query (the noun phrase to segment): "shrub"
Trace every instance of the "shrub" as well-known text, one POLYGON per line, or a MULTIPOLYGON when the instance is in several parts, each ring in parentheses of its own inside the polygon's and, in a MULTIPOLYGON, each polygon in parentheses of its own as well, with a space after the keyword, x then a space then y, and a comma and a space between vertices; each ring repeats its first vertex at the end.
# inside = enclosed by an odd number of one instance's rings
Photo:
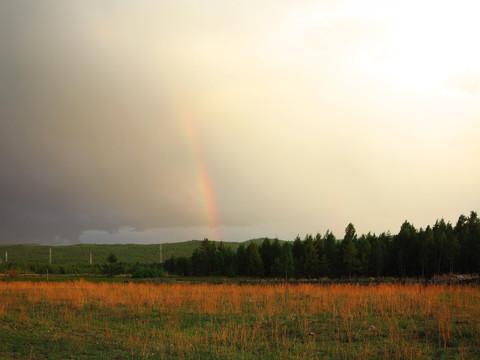
POLYGON ((12 278, 16 278, 20 276, 20 271, 16 269, 12 269, 8 270, 8 276, 12 278))
POLYGON ((163 270, 158 268, 143 266, 139 266, 132 274, 133 279, 134 278, 155 278, 162 277, 165 275, 163 270))

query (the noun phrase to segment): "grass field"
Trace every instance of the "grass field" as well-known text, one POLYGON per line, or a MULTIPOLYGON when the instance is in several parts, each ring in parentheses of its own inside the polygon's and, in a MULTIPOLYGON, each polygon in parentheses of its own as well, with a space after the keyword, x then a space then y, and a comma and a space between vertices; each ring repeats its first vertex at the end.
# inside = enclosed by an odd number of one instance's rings
POLYGON ((114 359, 405 359, 480 359, 480 288, 463 286, 381 285, 364 286, 352 285, 208 285, 90 283, 83 281, 46 283, 45 282, 0 282, 0 359, 89 359, 93 358, 114 359))
MULTIPOLYGON (((86 244, 63 246, 54 246, 32 245, 23 244, 21 245, 0 245, 0 260, 5 262, 5 254, 7 251, 9 263, 49 263, 50 257, 50 249, 52 249, 52 263, 57 264, 88 264, 90 260, 90 252, 92 256, 93 263, 106 263, 109 255, 113 253, 120 262, 135 263, 147 263, 158 262, 160 257, 160 249, 159 244, 139 245, 141 244, 86 244)), ((200 248, 201 240, 192 240, 187 242, 168 243, 162 244, 162 249, 163 261, 172 257, 191 256, 196 248, 200 248)), ((243 243, 235 242, 226 242, 225 245, 230 247, 235 251, 243 243)), ((247 246, 251 241, 260 244, 264 239, 255 239, 244 242, 247 246)))
MULTIPOLYGON (((159 262, 160 252, 159 244, 153 245, 123 244, 114 244, 110 245, 104 244, 87 244, 63 246, 24 245, 0 245, 0 257, 4 260, 6 251, 8 254, 8 262, 13 263, 49 263, 49 259, 50 249, 52 249, 52 263, 57 264, 88 264, 90 260, 90 253, 92 253, 92 259, 93 263, 106 263, 109 255, 113 253, 119 260, 117 261, 133 263, 137 262, 144 263, 159 262)), ((200 246, 201 241, 189 241, 187 242, 162 244, 163 259, 167 259, 173 256, 191 256, 195 248, 200 246)))

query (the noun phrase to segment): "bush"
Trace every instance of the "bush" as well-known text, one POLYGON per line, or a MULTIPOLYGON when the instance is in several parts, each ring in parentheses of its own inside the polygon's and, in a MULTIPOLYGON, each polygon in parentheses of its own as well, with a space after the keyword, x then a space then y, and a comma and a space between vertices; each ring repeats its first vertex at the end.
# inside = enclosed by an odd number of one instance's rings
POLYGON ((120 263, 108 263, 110 264, 105 264, 103 267, 103 273, 111 277, 112 276, 121 274, 126 272, 124 271, 124 265, 126 264, 120 263))
POLYGON ((12 269, 8 270, 8 276, 12 278, 16 278, 20 276, 20 271, 16 269, 12 269))
POLYGON ((143 266, 138 266, 132 274, 133 279, 134 278, 156 278, 163 277, 165 274, 163 270, 158 268, 143 266))

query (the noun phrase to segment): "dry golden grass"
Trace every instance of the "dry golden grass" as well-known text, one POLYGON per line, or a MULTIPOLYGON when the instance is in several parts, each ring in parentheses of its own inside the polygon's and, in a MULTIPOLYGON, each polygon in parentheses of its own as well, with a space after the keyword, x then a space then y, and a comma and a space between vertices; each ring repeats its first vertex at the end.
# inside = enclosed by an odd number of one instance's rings
POLYGON ((302 358, 363 359, 381 358, 386 359, 473 358, 480 354, 480 291, 479 287, 403 285, 288 285, 192 285, 116 284, 79 282, 36 283, 30 282, 0 282, 0 318, 2 322, 0 343, 7 338, 5 349, 0 345, 0 355, 7 358, 17 352, 38 357, 63 358, 75 351, 80 351, 82 355, 70 354, 75 358, 98 356, 106 358, 259 358, 292 359, 302 358), (46 336, 61 342, 65 348, 56 348, 57 356, 40 343, 46 336), (13 329, 19 337, 29 335, 33 340, 24 343, 7 332, 13 329))

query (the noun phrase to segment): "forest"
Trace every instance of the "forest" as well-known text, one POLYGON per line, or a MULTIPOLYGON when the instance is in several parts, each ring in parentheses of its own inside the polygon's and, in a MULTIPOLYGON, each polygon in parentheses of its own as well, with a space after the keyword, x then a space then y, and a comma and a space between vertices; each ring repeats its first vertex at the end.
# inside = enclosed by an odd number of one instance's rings
POLYGON ((302 239, 298 235, 292 243, 266 238, 258 245, 254 242, 242 244, 234 251, 224 243, 218 243, 205 239, 191 256, 171 257, 163 263, 164 268, 168 273, 186 276, 241 276, 275 278, 301 278, 314 279, 324 277, 334 278, 345 277, 381 277, 385 276, 404 277, 427 277, 448 273, 480 273, 480 220, 476 212, 472 211, 469 216, 461 215, 455 225, 438 219, 433 226, 417 229, 407 221, 402 224, 398 234, 383 233, 376 235, 371 233, 358 235, 353 224, 347 224, 343 240, 338 240, 329 230, 324 234, 308 234, 302 239))
POLYGON ((49 263, 49 252, 52 247, 35 245, 16 245, 0 247, 2 251, 9 254, 9 261, 0 261, 0 273, 14 273, 98 275, 102 274, 111 277, 122 274, 136 278, 155 278, 167 276, 207 276, 300 279, 378 277, 417 277, 428 278, 444 274, 480 274, 480 220, 476 212, 472 211, 469 216, 461 215, 455 225, 442 219, 427 227, 418 229, 406 220, 396 235, 384 231, 379 235, 370 233, 358 235, 353 224, 347 225, 343 239, 337 239, 331 231, 317 235, 308 234, 302 238, 298 236, 292 241, 266 238, 252 240, 242 243, 217 242, 209 240, 164 244, 159 249, 159 245, 78 245, 55 247, 49 263), (93 253, 94 263, 88 264, 88 255, 93 253))

